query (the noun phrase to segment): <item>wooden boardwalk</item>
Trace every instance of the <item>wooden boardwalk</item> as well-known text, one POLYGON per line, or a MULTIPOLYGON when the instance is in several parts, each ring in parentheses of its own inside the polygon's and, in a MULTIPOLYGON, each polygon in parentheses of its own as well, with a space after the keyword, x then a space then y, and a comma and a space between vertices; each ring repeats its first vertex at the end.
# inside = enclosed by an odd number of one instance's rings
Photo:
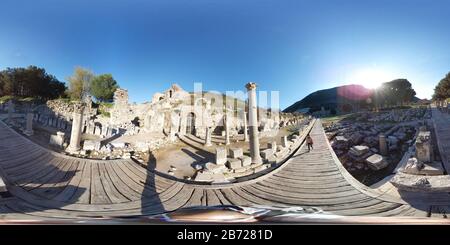
POLYGON ((409 204, 400 198, 395 198, 376 191, 359 183, 344 169, 331 148, 326 138, 320 121, 316 122, 311 131, 311 135, 315 143, 313 151, 309 152, 301 146, 290 159, 280 167, 265 175, 252 180, 220 186, 198 185, 182 182, 164 177, 142 167, 131 160, 112 160, 108 161, 79 159, 48 151, 18 134, 0 121, 0 173, 7 184, 12 197, 0 199, 0 218, 17 219, 80 218, 99 217, 111 217, 158 214, 192 206, 203 206, 226 205, 252 206, 257 205, 283 207, 299 206, 304 207, 315 207, 334 214, 357 216, 411 216, 428 217, 432 210, 448 210, 450 206, 450 198, 448 203, 443 203, 438 206, 409 204))

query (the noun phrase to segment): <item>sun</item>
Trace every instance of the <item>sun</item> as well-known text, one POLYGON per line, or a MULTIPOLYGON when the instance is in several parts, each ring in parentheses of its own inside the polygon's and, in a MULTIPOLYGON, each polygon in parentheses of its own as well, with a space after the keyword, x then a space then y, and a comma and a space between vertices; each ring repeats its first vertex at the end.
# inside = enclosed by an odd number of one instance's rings
POLYGON ((370 89, 374 89, 379 87, 383 84, 382 83, 390 81, 395 79, 395 78, 392 73, 389 72, 385 70, 377 68, 365 68, 355 71, 350 77, 350 82, 357 84, 363 85, 365 87, 370 89))

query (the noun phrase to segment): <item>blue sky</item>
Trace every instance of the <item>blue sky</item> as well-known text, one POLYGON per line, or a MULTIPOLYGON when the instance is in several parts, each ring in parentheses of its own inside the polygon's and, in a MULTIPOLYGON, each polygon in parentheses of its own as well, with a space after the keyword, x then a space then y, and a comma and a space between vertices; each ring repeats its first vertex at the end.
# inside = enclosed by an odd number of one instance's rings
POLYGON ((280 90, 280 107, 284 108, 314 91, 343 84, 358 83, 366 84, 367 69, 372 70, 381 77, 408 78, 420 97, 430 97, 437 82, 450 72, 450 0, 400 0, 348 1, 344 0, 314 1, 256 0, 252 1, 214 0, 153 1, 133 0, 122 1, 50 0, 31 1, 17 0, 2 0, 0 20, 0 68, 34 65, 41 66, 64 82, 76 66, 88 67, 97 74, 112 73, 121 86, 129 90, 130 100, 137 102, 150 100, 153 93, 167 89, 171 83, 177 83, 189 91, 193 91, 193 82, 202 82, 204 89, 224 92, 228 90, 244 90, 245 82, 256 81, 262 91, 280 90))

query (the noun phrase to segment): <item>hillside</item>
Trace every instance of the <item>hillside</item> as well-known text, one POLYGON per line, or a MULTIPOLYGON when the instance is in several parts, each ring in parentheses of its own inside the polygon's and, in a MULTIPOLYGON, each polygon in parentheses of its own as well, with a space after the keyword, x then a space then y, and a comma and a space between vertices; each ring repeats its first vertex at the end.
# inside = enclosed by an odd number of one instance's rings
POLYGON ((286 108, 283 112, 296 112, 300 110, 305 108, 309 108, 313 111, 320 110, 322 106, 326 109, 336 109, 356 105, 369 99, 373 95, 373 90, 368 89, 361 85, 345 85, 328 89, 320 90, 312 93, 307 96, 301 100, 286 108))
POLYGON ((404 102, 411 101, 416 103, 421 100, 415 96, 415 92, 412 88, 411 83, 405 79, 397 79, 392 81, 384 83, 381 87, 375 90, 366 88, 361 85, 345 85, 317 91, 310 94, 301 100, 286 108, 283 112, 297 112, 308 109, 311 112, 319 111, 323 107, 324 109, 340 113, 346 113, 361 109, 362 108, 368 108, 374 106, 375 104, 379 106, 391 106, 402 105, 404 102))

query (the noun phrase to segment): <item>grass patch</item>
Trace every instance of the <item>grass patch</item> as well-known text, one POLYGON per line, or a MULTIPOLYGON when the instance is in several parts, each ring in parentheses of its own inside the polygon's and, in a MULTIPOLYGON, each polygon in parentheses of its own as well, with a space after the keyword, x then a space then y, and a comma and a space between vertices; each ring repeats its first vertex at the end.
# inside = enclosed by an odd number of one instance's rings
POLYGON ((100 103, 98 107, 98 113, 103 116, 109 118, 111 116, 110 112, 109 112, 112 107, 113 107, 113 103, 101 102, 100 103))
POLYGON ((108 108, 112 108, 114 104, 109 102, 100 102, 100 106, 102 106, 108 108))
POLYGON ((325 124, 327 124, 336 123, 346 119, 350 119, 356 116, 353 114, 343 114, 345 115, 341 115, 325 117, 321 118, 322 122, 325 124))
POLYGON ((4 103, 9 101, 10 100, 14 99, 14 96, 12 96, 6 95, 8 96, 4 96, 0 97, 0 103, 4 103))

